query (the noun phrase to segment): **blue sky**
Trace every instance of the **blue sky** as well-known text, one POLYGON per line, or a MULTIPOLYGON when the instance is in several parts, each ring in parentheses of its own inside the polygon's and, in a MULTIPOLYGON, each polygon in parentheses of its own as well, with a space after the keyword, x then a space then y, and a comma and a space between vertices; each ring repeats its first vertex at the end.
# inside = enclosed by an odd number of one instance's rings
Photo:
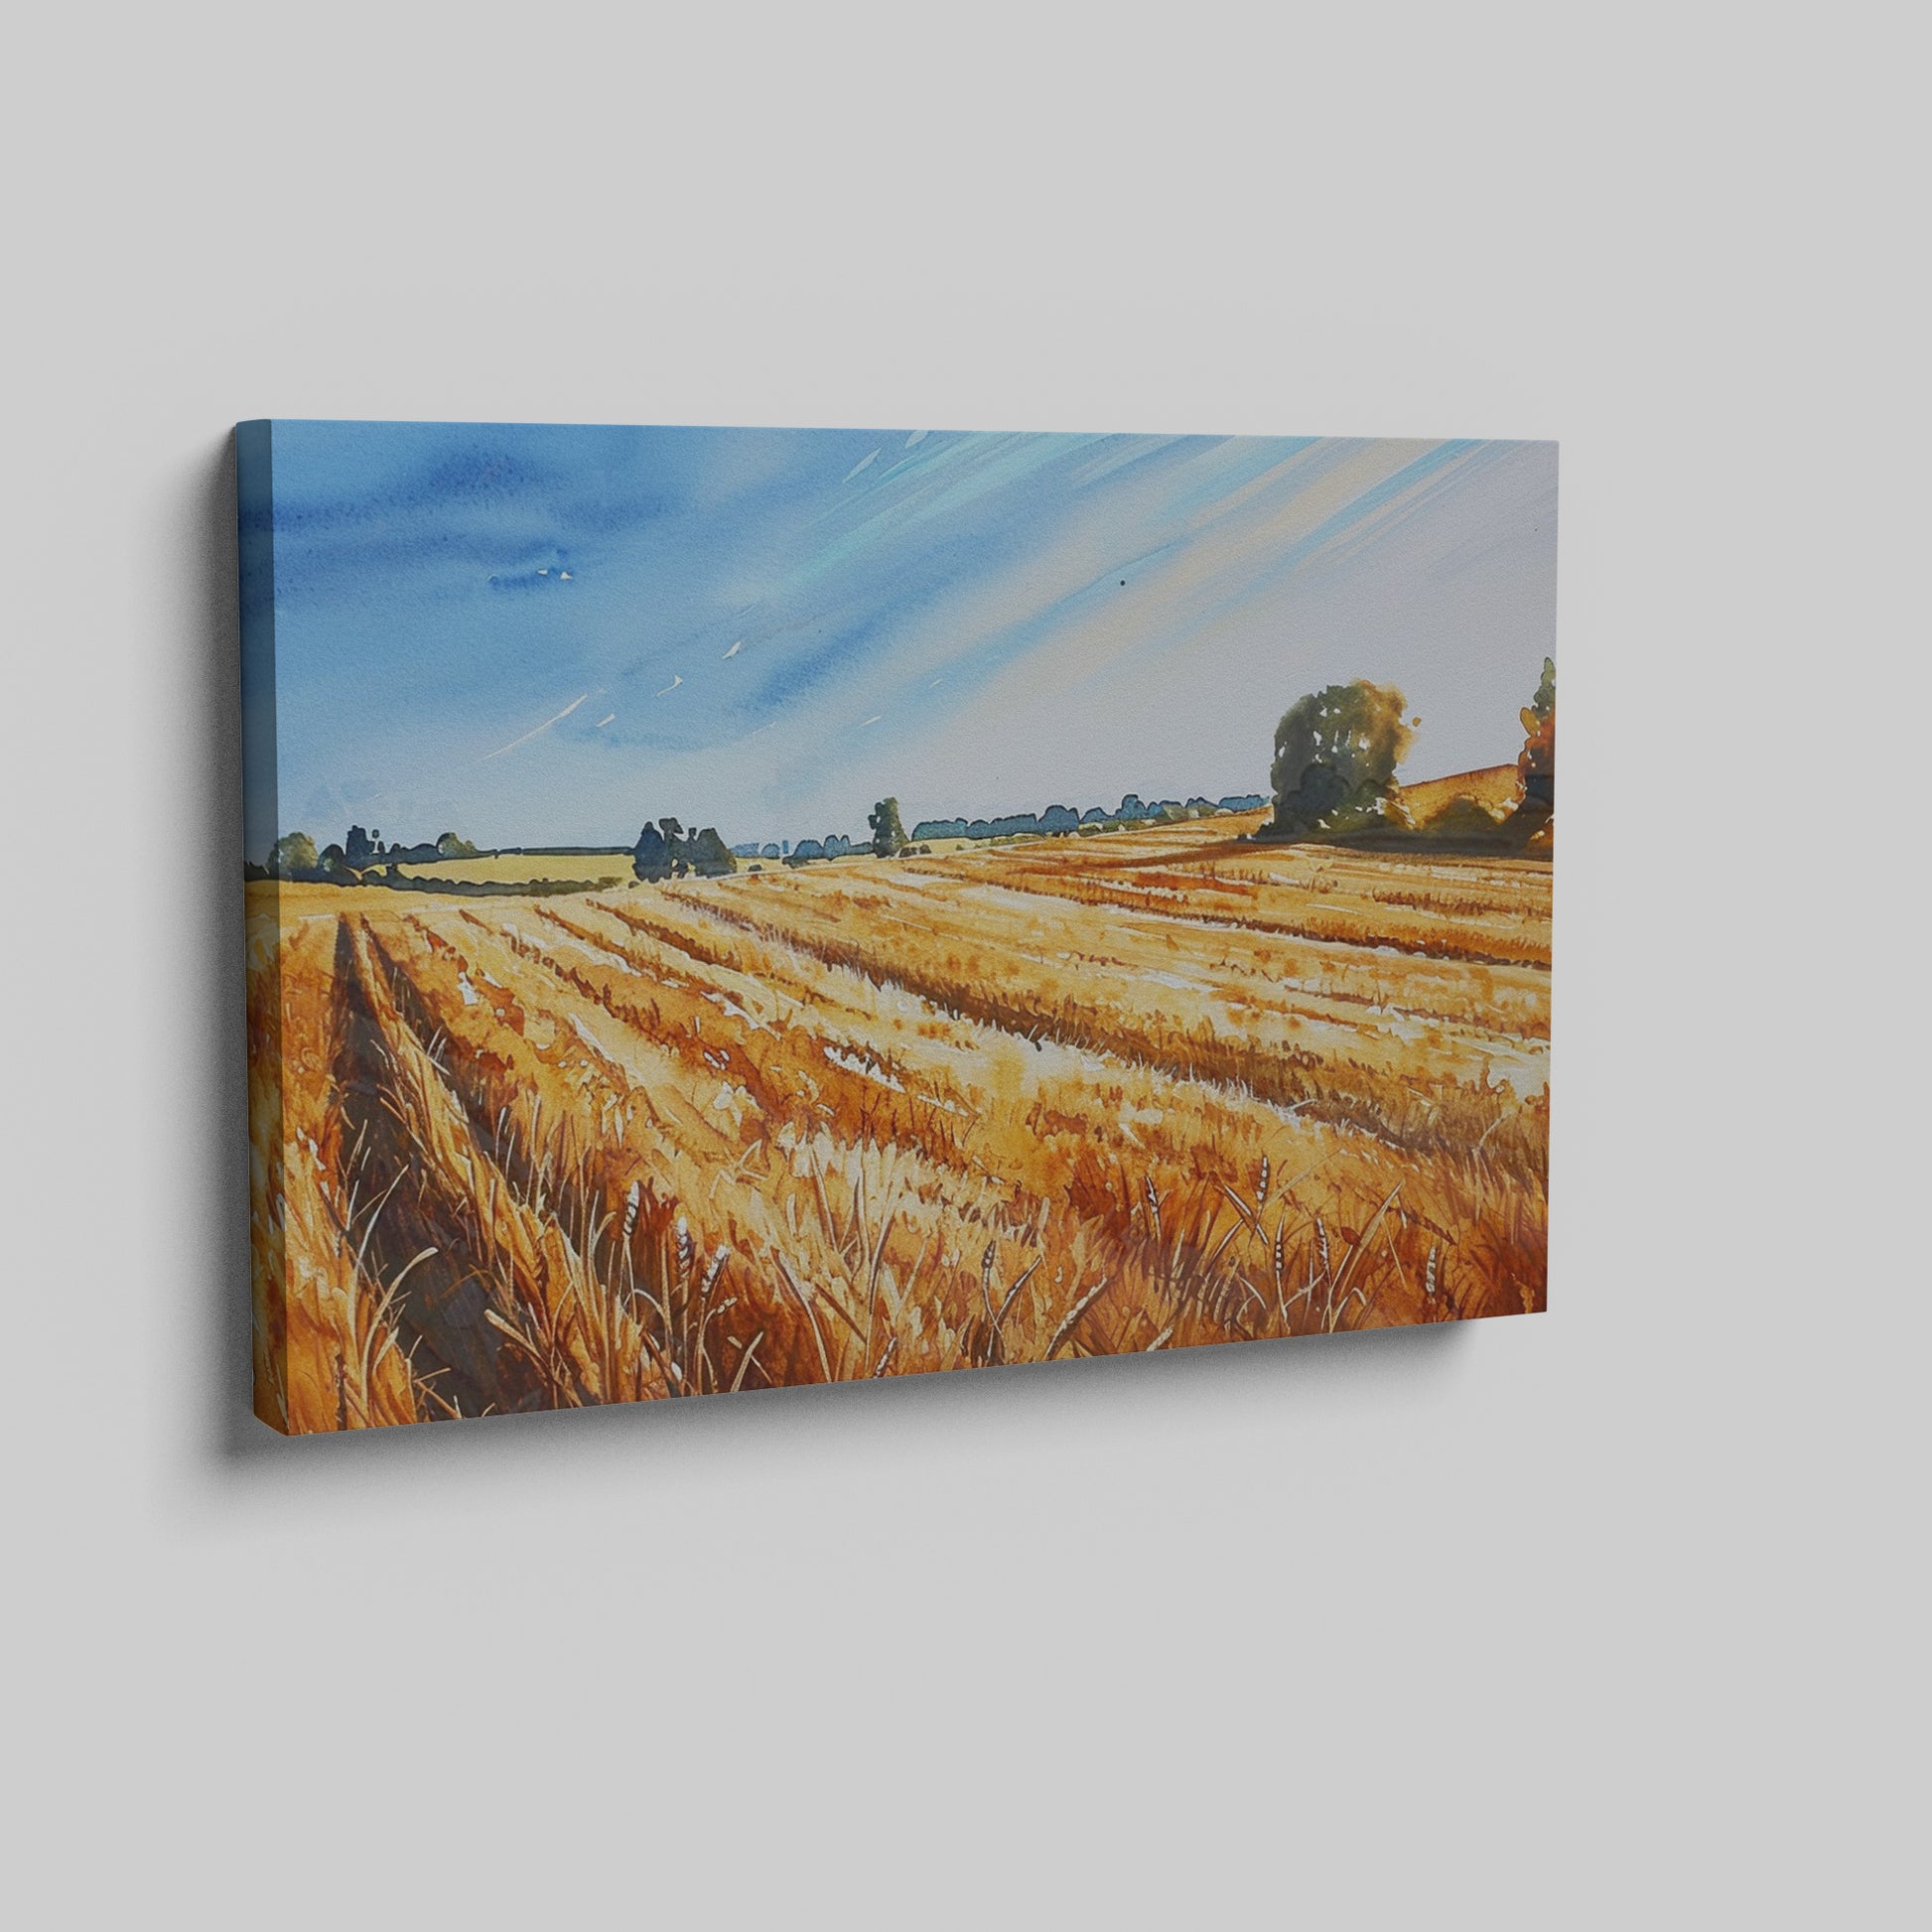
POLYGON ((890 791, 916 818, 1266 789, 1275 720, 1302 692, 1357 674, 1400 685, 1423 720, 1408 772, 1421 777, 1513 758, 1543 655, 1555 649, 1557 461, 1555 445, 1378 440, 279 422, 273 425, 277 801, 251 822, 251 854, 269 817, 328 843, 354 821, 408 841, 454 829, 482 844, 629 843, 647 818, 717 825, 729 840, 862 834, 871 801, 890 791))

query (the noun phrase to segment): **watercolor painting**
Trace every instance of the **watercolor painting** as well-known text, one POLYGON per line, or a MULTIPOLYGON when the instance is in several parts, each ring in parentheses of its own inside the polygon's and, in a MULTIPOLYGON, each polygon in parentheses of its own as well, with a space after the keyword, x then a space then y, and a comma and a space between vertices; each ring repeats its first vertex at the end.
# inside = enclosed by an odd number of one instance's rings
POLYGON ((255 1412, 279 1431, 310 1433, 1537 1312, 1546 1306, 1556 691, 1557 448, 1547 442, 274 422, 238 427, 255 1412))

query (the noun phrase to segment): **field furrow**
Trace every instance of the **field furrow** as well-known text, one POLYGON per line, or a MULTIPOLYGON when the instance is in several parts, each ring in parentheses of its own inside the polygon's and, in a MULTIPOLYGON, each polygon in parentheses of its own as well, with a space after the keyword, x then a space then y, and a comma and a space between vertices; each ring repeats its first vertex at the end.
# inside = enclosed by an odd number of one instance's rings
POLYGON ((871 859, 592 893, 291 895, 278 939, 250 955, 250 1027, 257 1053, 254 1243, 264 1283, 257 1346, 273 1420, 303 1429, 688 1394, 1521 1311, 1546 1293, 1548 867, 1243 845, 1184 825, 897 863, 871 859))
POLYGON ((1170 935, 1122 934, 1118 923, 1082 929, 1029 915, 1014 920, 1003 945, 994 941, 985 905, 968 910, 922 905, 906 926, 922 935, 922 944, 885 928, 876 893, 861 889, 837 900, 821 890, 774 881, 769 887, 707 898, 709 910, 765 940, 812 952, 827 962, 899 985, 941 1007, 1013 1033, 1113 1054, 1192 1080, 1215 1081, 1334 1123, 1354 1125, 1403 1148, 1443 1147, 1486 1134, 1513 1135, 1512 1122, 1544 1086, 1544 1054, 1534 1040, 1467 1031, 1458 1038, 1423 1022, 1395 1022, 1384 1030, 1303 1012, 1257 974, 1238 984, 1174 970, 1193 964, 1170 935))

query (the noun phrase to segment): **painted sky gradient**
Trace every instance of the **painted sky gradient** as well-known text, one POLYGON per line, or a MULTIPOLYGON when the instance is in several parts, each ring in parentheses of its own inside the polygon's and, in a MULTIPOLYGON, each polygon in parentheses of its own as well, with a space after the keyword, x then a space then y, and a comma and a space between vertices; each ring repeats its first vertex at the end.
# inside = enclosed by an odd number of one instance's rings
POLYGON ((452 829, 482 844, 630 843, 643 821, 671 813, 737 840, 862 834, 873 799, 897 794, 907 821, 1168 796, 1266 791, 1274 723, 1301 692, 1355 675, 1400 684, 1423 721, 1408 770, 1427 775, 1510 759, 1555 627, 1557 462, 1554 444, 1325 439, 278 422, 272 428, 277 827, 338 840, 352 821, 412 842, 452 829))

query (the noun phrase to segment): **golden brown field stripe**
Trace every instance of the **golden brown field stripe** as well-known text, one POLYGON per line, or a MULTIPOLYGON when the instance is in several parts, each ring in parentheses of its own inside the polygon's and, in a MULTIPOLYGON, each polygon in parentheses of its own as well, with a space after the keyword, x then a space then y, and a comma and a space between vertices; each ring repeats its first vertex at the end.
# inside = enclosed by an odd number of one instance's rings
POLYGON ((1353 880, 1367 897, 1393 886, 1433 886, 1448 894, 1487 893, 1503 906, 1547 903, 1552 890, 1552 868, 1546 863, 1515 861, 1501 863, 1430 860, 1414 854, 1370 854, 1338 847, 1254 845, 1225 841, 1178 845, 1096 846, 1096 841, 1022 844, 986 855, 990 868, 1029 867, 1070 874, 1100 874, 1156 870, 1185 872, 1204 879, 1224 877, 1281 890, 1309 890, 1320 879, 1353 880))
MULTIPOLYGON (((919 1105, 968 1118, 979 1104, 950 1069, 925 1065, 916 1072, 917 1091, 904 1085, 911 1070, 879 1036, 878 990, 859 975, 846 975, 853 993, 873 992, 872 1005, 842 997, 844 989, 780 990, 781 972, 760 976, 735 963, 726 947, 706 947, 690 930, 655 930, 632 912, 586 899, 566 913, 547 906, 538 914, 580 948, 594 945, 618 961, 620 969, 663 990, 665 972, 682 973, 693 995, 686 1010, 711 1026, 709 1040, 731 1042, 743 1056, 747 1072, 760 1083, 760 1104, 781 1114, 795 1104, 795 1089, 778 1089, 761 1060, 787 1039, 808 1039, 816 1050, 811 1069, 815 1082, 845 1090, 891 1112, 895 1097, 916 1109, 919 1105), (865 1071, 851 1066, 853 1058, 868 1063, 865 1071), (600 918, 609 922, 603 930, 591 922, 600 918)), ((606 996, 637 1026, 635 1000, 621 985, 606 996)), ((966 1027, 920 1002, 930 1020, 966 1035, 966 1027)), ((964 1036, 953 1045, 954 1054, 971 1050, 975 1042, 964 1036)), ((775 965, 767 953, 760 963, 775 965)))
POLYGON ((1416 856, 1353 853, 1340 848, 1225 845, 1097 855, 1094 864, 1082 864, 1078 855, 1056 868, 1035 848, 1018 849, 1010 862, 1075 872, 1178 872, 1208 879, 1223 878, 1272 890, 1310 892, 1330 881, 1367 898, 1395 890, 1448 897, 1489 897, 1501 909, 1526 905, 1547 910, 1554 883, 1551 866, 1525 861, 1499 865, 1428 862, 1416 856))
MULTIPOLYGON (((978 1216, 987 1194, 986 1178, 980 1175, 968 1198, 949 1199, 943 1171, 927 1171, 914 1192, 897 1197, 896 1208, 872 1248, 868 1267, 875 1280, 889 1238, 909 1287, 917 1278, 920 1256, 931 1252, 934 1217, 950 1212, 961 1229, 979 1227, 972 1239, 977 1248, 991 1232, 997 1242, 1006 1238, 978 1216), (916 1253, 911 1245, 922 1224, 927 1232, 916 1253)), ((736 1174, 736 1169, 698 1159, 680 1190, 691 1201, 703 1200, 714 1229, 722 1223, 738 1253, 782 1250, 783 1230, 764 1210, 776 1209, 771 1187, 757 1188, 736 1174)), ((567 987, 533 989, 529 982, 542 976, 548 962, 517 953, 518 966, 504 962, 519 989, 531 995, 523 1013, 541 1012, 554 994, 571 995, 567 987)), ((531 1092, 540 1091, 540 1073, 530 1068, 498 1080, 500 1104, 527 1120, 531 1092)), ((432 1011, 435 1021, 450 1027, 476 1023, 474 1010, 462 1020, 451 1010, 447 990, 439 989, 432 1011)), ((757 1304, 760 1318, 769 1326, 783 1326, 787 1311, 767 1298, 757 1304)), ((585 1085, 605 1085, 610 1079, 608 1063, 585 1061, 580 1066, 585 1085)), ((687 1149, 658 1149, 660 1157, 682 1166, 692 1165, 687 1149)), ((503 1041, 501 1052, 515 1058, 518 1041, 503 1041)), ((418 975, 415 982, 419 995, 427 997, 430 990, 418 975)), ((479 1064, 492 1057, 487 1045, 482 1045, 479 1064)), ((795 1242, 804 1231, 801 1224, 791 1230, 795 1242)), ((609 1185, 621 1185, 621 1173, 609 1185)), ((820 1264, 834 1259, 821 1253, 820 1264)))
POLYGON ((434 1247, 438 1252, 411 1283, 410 1318, 483 1400, 503 1407, 542 1407, 639 1399, 667 1392, 662 1372, 647 1355, 639 1323, 600 1278, 583 1229, 575 1236, 509 1173, 487 1144, 486 1122, 425 1046, 419 1023, 402 1010, 390 989, 412 1002, 421 996, 394 953, 396 927, 385 943, 372 920, 358 920, 353 942, 357 981, 390 1075, 381 1088, 400 1135, 395 1150, 408 1180, 393 1196, 387 1242, 434 1247))
MULTIPOLYGON (((1284 979, 1264 943, 1216 929, 1223 956, 1210 964, 1181 952, 1176 922, 1118 913, 1095 932, 1073 918, 1052 919, 1039 899, 986 883, 959 887, 918 906, 907 906, 902 896, 842 891, 827 885, 793 886, 782 896, 734 894, 732 905, 788 906, 832 941, 879 976, 904 979, 912 949, 882 946, 852 932, 851 907, 873 923, 910 911, 908 924, 926 937, 964 949, 986 969, 977 977, 990 981, 998 970, 1016 984, 1031 977, 1043 1011, 1064 1012, 1075 1004, 1132 1031, 1140 1059, 1165 1050, 1160 1043, 1170 1033, 1193 1039, 1205 1032, 1217 1043, 1247 1038, 1257 1054, 1287 1051, 1316 1060, 1369 1065, 1394 1053, 1411 1072, 1419 1059, 1432 1067, 1434 1078, 1466 1078, 1495 1063, 1518 1068, 1519 1092, 1540 1087, 1539 1056, 1523 1033, 1422 1013, 1427 1035, 1418 1040, 1399 1000, 1385 995, 1386 1024, 1365 1025, 1365 1008, 1331 1003, 1297 980, 1284 979), (1190 1027, 1153 987, 1194 991, 1200 1013, 1190 1027), (1053 992, 1071 972, 1080 991, 1052 1004, 1053 992), (1095 996, 1106 989, 1107 1013, 1098 1014, 1095 996)), ((1008 1004, 1003 1013, 1023 1017, 1013 1030, 1027 1032, 1040 1012, 1008 1004)), ((921 970, 921 992, 932 992, 932 974, 921 970)), ((974 977, 955 973, 945 984, 974 977)))
POLYGON ((1222 908, 1224 917, 1280 921, 1310 910, 1352 915, 1371 929, 1394 912, 1400 925, 1424 921, 1432 936, 1449 927, 1458 940, 1520 940, 1526 932, 1547 937, 1551 912, 1546 897, 1533 900, 1518 893, 1487 896, 1432 894, 1420 890, 1337 884, 1331 874, 1317 873, 1306 881, 1254 872, 1193 871, 1178 865, 1092 869, 1018 862, 997 873, 1001 883, 1027 882, 1030 890, 1127 891, 1152 902, 1198 903, 1222 908))
MULTIPOLYGON (((1363 943, 1244 930, 1236 925, 1134 906, 1102 909, 1062 895, 1016 892, 993 879, 941 880, 908 869, 897 875, 809 873, 727 882, 721 890, 740 902, 829 895, 911 930, 961 926, 961 908, 976 904, 1005 905, 1017 930, 1031 920, 1044 934, 1050 907, 1069 907, 1060 917, 1075 964, 1108 956, 1105 949, 1076 943, 1084 931, 1105 940, 1116 931, 1139 932, 1177 951, 1181 934, 1204 935, 1221 947, 1224 968, 1320 995, 1512 1037, 1537 1035, 1548 1012, 1548 972, 1530 961, 1491 963, 1426 955, 1363 943)), ((992 937, 973 924, 968 929, 983 942, 992 937)))
POLYGON ((1000 876, 1000 885, 1084 905, 1102 904, 1197 924, 1289 936, 1313 944, 1367 949, 1386 947, 1426 959, 1549 969, 1550 945, 1547 930, 1505 934, 1483 926, 1470 933, 1466 916, 1429 907, 1407 907, 1419 929, 1400 930, 1386 919, 1387 900, 1361 900, 1361 910, 1328 897, 1298 911, 1271 910, 1248 897, 1196 884, 1094 879, 1077 871, 1062 875, 1035 868, 1016 868, 1000 876), (1163 893, 1182 904, 1162 903, 1163 893))
MULTIPOLYGON (((1415 1186, 1428 1183, 1428 1173, 1411 1168, 1402 1177, 1415 1186)), ((1447 1205, 1440 1210, 1440 1217, 1449 1217, 1452 1222, 1452 1209, 1447 1205)), ((1413 1256, 1414 1266, 1420 1270, 1420 1264, 1422 1264, 1422 1254, 1416 1252, 1413 1256)), ((1436 1186, 1429 1184, 1423 1190, 1429 1194, 1436 1192, 1436 1186)), ((1366 1311, 1361 1319, 1372 1319, 1372 1311, 1366 1311)), ((945 1366, 945 1364, 939 1364, 939 1362, 927 1362, 926 1366, 945 1366)), ((1084 1223, 1078 1223, 1078 1225, 1096 1225, 1090 1221, 1084 1221, 1084 1223)), ((1420 1234, 1414 1234, 1413 1238, 1419 1239, 1427 1237, 1420 1234)), ((908 1356, 905 1362, 913 1362, 912 1356, 908 1356)), ((1150 1335, 1155 1332, 1153 1328, 1149 1330, 1150 1335)), ((900 1364, 900 1366, 906 1366, 906 1364, 900 1364)), ((474 1019, 474 1014, 471 1018, 474 1019)), ((1404 1224, 1407 1225, 1407 1220, 1404 1224)), ((1423 1224, 1428 1226, 1428 1223, 1423 1224)), ((1138 1279, 1138 1274, 1135 1278, 1138 1279)))
MULTIPOLYGON (((614 971, 589 956, 591 949, 561 922, 549 948, 521 950, 498 941, 471 914, 465 930, 439 935, 474 970, 492 955, 520 1004, 525 1037, 533 1020, 556 1029, 549 1051, 578 1059, 587 1078, 609 1083, 613 1074, 626 1081, 626 1097, 656 1102, 664 1123, 675 1129, 665 1145, 679 1154, 726 1168, 751 1144, 788 1122, 817 1129, 823 1112, 809 1097, 804 1101, 782 1067, 768 1068, 755 1056, 756 1032, 688 987, 690 1002, 671 1004, 674 1027, 694 1011, 711 1026, 707 1034, 683 1036, 694 1052, 675 1048, 651 1029, 663 1025, 663 1015, 642 1002, 668 990, 632 960, 614 971), (677 1088, 695 1081, 701 1089, 740 1084, 758 1104, 758 1125, 751 1135, 732 1136, 706 1118, 704 1110, 677 1088), (605 1029, 598 1045, 585 1040, 579 1022, 605 1029), (577 968, 558 955, 572 949, 586 953, 585 968, 577 968), (726 1063, 707 1057, 706 1042, 726 1063), (676 1105, 662 1112, 675 1091, 676 1105)), ((874 1098, 879 1089, 814 1053, 806 1064, 820 1094, 844 1092, 861 1100, 874 1098)), ((795 1028, 768 1032, 763 1040, 775 1049, 806 1035, 795 1028)), ((947 1185, 945 1168, 935 1164, 927 1179, 935 1189, 947 1185)), ((440 994, 438 1020, 453 1023, 440 994)), ((983 1177, 973 1176, 972 1191, 983 1191, 983 1177)), ((548 907, 530 907, 528 914, 548 913, 548 907)))
MULTIPOLYGON (((708 1027, 702 1037, 728 1056, 726 1064, 703 1060, 701 1078, 741 1083, 759 1108, 760 1135, 782 1126, 817 1129, 828 1100, 835 1131, 850 1140, 892 1140, 930 1165, 921 1183, 934 1203, 965 1213, 984 1199, 989 1170, 986 1147, 976 1147, 976 1125, 991 1122, 986 1095, 952 1085, 944 1095, 880 1089, 876 1078, 914 1073, 893 1050, 861 1028, 829 1035, 822 1030, 823 1006, 799 1001, 795 1014, 767 1031, 702 1001, 704 963, 678 951, 708 1027), (795 1076, 809 1080, 812 1099, 801 1104, 795 1076), (878 1073, 859 1071, 848 1062, 862 1056, 878 1073), (802 1044, 806 1051, 788 1067, 783 1058, 802 1044), (832 1059, 825 1048, 846 1049, 847 1059, 832 1059)), ((597 971, 582 977, 564 964, 560 947, 540 955, 521 955, 528 973, 546 972, 560 982, 553 992, 531 993, 531 1005, 564 1008, 580 1005, 591 1018, 616 1020, 633 1030, 653 1023, 621 978, 597 971)), ((626 960, 636 980, 651 986, 663 962, 637 949, 635 928, 630 945, 611 934, 601 950, 626 960)), ((545 905, 540 911, 568 943, 579 940, 575 916, 545 905)), ((997 1035, 1001 1047, 1021 1063, 1035 1056, 1017 1039, 997 1035)), ((733 972, 726 982, 741 996, 750 992, 733 972)), ((1119 1140, 1103 1128, 1088 1143, 1119 1140)), ((688 1057, 672 1079, 696 1070, 688 1057)), ((472 934, 466 948, 474 959, 480 957, 472 934)), ((1011 1134, 1019 1123, 1002 1121, 1000 1129, 1011 1134)))
MULTIPOLYGON (((1286 1117, 1278 1106, 1246 1090, 1185 1083, 1169 1069, 1085 1046, 1054 1046, 1058 1058, 1045 1065, 1042 1043, 984 1021, 966 1018, 889 980, 884 986, 854 969, 824 961, 806 949, 760 938, 700 902, 653 896, 647 905, 581 901, 622 929, 673 952, 694 977, 709 969, 782 994, 781 1018, 791 1030, 811 1034, 833 1014, 843 1018, 842 1034, 883 1071, 938 1089, 975 1123, 1019 1120, 1035 1136, 1051 1136, 1036 1120, 1043 1114, 1076 1125, 1079 1146, 1109 1150, 1128 1165, 1198 1165, 1201 1149, 1235 1141, 1245 1151, 1226 1175, 1243 1160, 1250 1170, 1264 1149, 1285 1166, 1303 1166, 1327 1129, 1286 1117), (1170 1142, 1166 1127, 1183 1098, 1198 1135, 1170 1142), (1120 1125, 1124 1107, 1140 1124, 1132 1137, 1120 1125), (757 976, 743 955, 756 946, 757 976), (971 1072, 975 1084, 960 1085, 962 1069, 971 1072)), ((948 1158, 983 1165, 970 1137, 948 1158)), ((652 955, 629 951, 640 972, 656 967, 652 955)))
POLYGON ((1023 862, 1050 853, 1055 865, 1096 870, 1152 864, 1215 866, 1225 864, 1284 872, 1292 865, 1376 879, 1399 877, 1510 886, 1511 895, 1549 893, 1553 869, 1547 861, 1417 850, 1384 853, 1339 844, 1264 842, 1214 833, 1203 836, 1199 828, 1174 827, 1166 835, 1136 837, 1122 832, 1088 839, 1021 842, 972 856, 990 863, 1023 862))
POLYGON ((351 914, 341 921, 338 961, 341 987, 336 1107, 345 1135, 357 1149, 370 1197, 363 1210, 373 1223, 361 1232, 377 1272, 395 1274, 425 1248, 435 1251, 409 1281, 396 1310, 398 1325, 426 1361, 446 1402, 475 1414, 500 1401, 495 1358, 501 1342, 484 1317, 493 1300, 485 1271, 465 1267, 461 1220, 440 1203, 441 1179, 423 1149, 467 1134, 435 1100, 437 1077, 413 1036, 408 1041, 371 964, 361 920, 351 914))
MULTIPOLYGON (((779 943, 799 945, 834 964, 851 966, 912 990, 949 1010, 1034 1038, 1044 1037, 1137 1061, 1182 1080, 1215 1082, 1332 1122, 1354 1125, 1395 1145, 1415 1149, 1452 1146, 1472 1109, 1485 1117, 1484 1129, 1493 1132, 1509 1104, 1491 1099, 1480 1081, 1378 1071, 1361 1062, 1281 1041, 1229 1036, 1205 1019, 1179 1027, 1166 1011, 1135 1009, 1132 976, 1118 973, 1111 981, 1130 996, 1122 1007, 1102 1013, 1069 995, 1020 991, 1011 951, 979 961, 984 970, 966 971, 958 952, 929 964, 908 953, 889 956, 833 930, 814 929, 810 916, 786 920, 777 897, 759 901, 738 895, 712 904, 717 915, 779 943)), ((952 944, 986 956, 986 940, 953 938, 952 944)))
MULTIPOLYGON (((1200 970, 1232 974, 1322 1001, 1440 1023, 1449 1030, 1510 1039, 1548 1037, 1548 971, 1529 961, 1492 961, 1384 950, 1355 941, 1322 940, 1156 907, 1124 905, 1112 908, 1119 916, 1097 922, 1104 938, 1127 931, 1173 947, 1174 933, 1209 935, 1222 950, 1219 959, 1198 962, 1200 970), (1293 949, 1274 942, 1279 935, 1297 940, 1293 949)), ((958 907, 978 904, 1044 919, 1042 902, 1075 904, 1091 915, 1095 908, 1056 893, 1028 893, 991 880, 940 889, 920 880, 890 896, 907 902, 921 928, 945 919, 949 929, 972 929, 956 916, 958 907)), ((1070 942, 1082 930, 1075 915, 1066 915, 1063 929, 1070 942)), ((1297 1008, 1318 1019, 1347 1018, 1314 1008, 1297 1008)))
MULTIPOLYGON (((1074 1227, 1084 1226, 1092 1228, 1096 1237, 1119 1240, 1119 1232, 1111 1230, 1111 1223, 1100 1222, 1087 1215, 1077 1215, 1072 1218, 1074 1227)), ((533 970, 539 966, 547 965, 552 971, 556 971, 556 961, 552 958, 531 958, 528 963, 533 970)), ((555 908, 546 906, 542 909, 553 918, 558 917, 555 908)), ((1132 1207, 1130 1202, 1128 1217, 1130 1224, 1132 1219, 1132 1207)))
MULTIPOLYGON (((520 1001, 526 1037, 530 1023, 555 1032, 548 1048, 554 1053, 601 1059, 621 1074, 629 1100, 667 1144, 695 1145, 729 1161, 741 1151, 742 1141, 692 1101, 683 1089, 693 1070, 693 1040, 651 1027, 645 1013, 632 1020, 612 1011, 572 982, 572 967, 551 957, 539 933, 543 919, 535 904, 499 914, 493 926, 486 915, 466 908, 434 923, 419 915, 410 925, 430 932, 483 983, 472 989, 485 1010, 494 1010, 496 989, 514 995, 536 983, 541 997, 520 1001)), ((659 996, 675 1002, 675 990, 663 989, 659 996)))
POLYGON ((1297 910, 1351 910, 1366 924, 1375 925, 1378 908, 1404 909, 1480 926, 1493 918, 1548 927, 1553 874, 1549 865, 1525 861, 1494 863, 1353 853, 1342 848, 1254 846, 1232 841, 1124 841, 1116 834, 1098 841, 1030 842, 985 853, 907 862, 919 874, 977 878, 1031 875, 1045 892, 1107 891, 1111 881, 1183 881, 1190 892, 1241 889, 1248 916, 1294 917, 1297 910))

